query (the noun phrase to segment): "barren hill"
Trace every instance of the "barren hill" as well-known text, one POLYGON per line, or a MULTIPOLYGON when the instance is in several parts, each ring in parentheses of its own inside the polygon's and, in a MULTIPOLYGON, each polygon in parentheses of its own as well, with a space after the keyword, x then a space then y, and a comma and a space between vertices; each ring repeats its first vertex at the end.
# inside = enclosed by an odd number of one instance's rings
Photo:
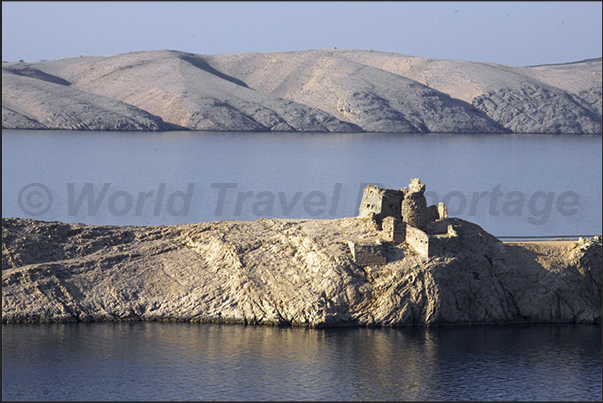
POLYGON ((326 49, 288 52, 205 55, 168 50, 122 54, 103 57, 83 57, 33 63, 3 63, 2 88, 3 128, 22 129, 130 130, 298 131, 434 133, 602 133, 602 66, 600 58, 573 63, 525 67, 416 57, 399 54, 366 50, 326 49))

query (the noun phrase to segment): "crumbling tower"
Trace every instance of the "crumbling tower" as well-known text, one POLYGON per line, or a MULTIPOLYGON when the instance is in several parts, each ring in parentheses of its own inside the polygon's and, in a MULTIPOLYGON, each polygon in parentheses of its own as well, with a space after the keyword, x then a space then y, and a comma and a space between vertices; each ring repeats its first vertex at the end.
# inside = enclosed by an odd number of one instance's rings
POLYGON ((378 226, 380 226, 383 218, 390 216, 396 217, 400 217, 401 213, 401 205, 404 195, 402 190, 382 189, 373 185, 368 185, 363 191, 363 196, 359 211, 359 217, 374 217, 375 220, 378 226))
POLYGON ((424 229, 430 217, 427 216, 427 206, 426 199, 424 195, 426 185, 421 183, 419 178, 412 178, 407 190, 403 189, 405 193, 401 206, 402 221, 409 225, 417 228, 424 229))

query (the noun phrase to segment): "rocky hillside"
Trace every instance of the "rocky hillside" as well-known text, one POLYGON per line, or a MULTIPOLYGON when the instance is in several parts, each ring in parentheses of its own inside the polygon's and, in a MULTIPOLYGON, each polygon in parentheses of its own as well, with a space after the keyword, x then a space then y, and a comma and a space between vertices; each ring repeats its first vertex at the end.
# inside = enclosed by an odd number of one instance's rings
POLYGON ((477 133, 602 133, 602 66, 600 58, 576 63, 526 67, 414 57, 400 54, 363 50, 328 49, 290 52, 204 55, 173 51, 140 52, 102 57, 84 57, 32 63, 2 63, 2 128, 12 129, 139 130, 284 131, 322 132, 477 133))
POLYGON ((371 243, 380 235, 362 219, 308 220, 265 219, 247 222, 223 221, 184 225, 149 227, 96 226, 3 217, 2 224, 2 323, 136 320, 218 322, 257 324, 285 324, 314 327, 329 326, 404 326, 546 322, 601 323, 602 243, 599 237, 561 244, 503 244, 475 224, 453 218, 460 229, 461 253, 424 259, 402 245, 382 244, 386 263, 363 267, 355 263, 346 242, 371 243))

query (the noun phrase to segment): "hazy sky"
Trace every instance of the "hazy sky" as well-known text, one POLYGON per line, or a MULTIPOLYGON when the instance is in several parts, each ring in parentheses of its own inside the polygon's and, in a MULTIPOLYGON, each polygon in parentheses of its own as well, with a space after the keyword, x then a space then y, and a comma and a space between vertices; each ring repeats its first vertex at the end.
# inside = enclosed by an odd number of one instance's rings
POLYGON ((247 52, 271 52, 330 48, 379 50, 416 56, 498 63, 512 65, 529 65, 570 62, 602 56, 602 2, 355 2, 96 2, 52 2, 2 1, 2 61, 26 60, 30 62, 88 55, 100 56, 137 51, 170 49, 202 54, 217 54, 247 52))

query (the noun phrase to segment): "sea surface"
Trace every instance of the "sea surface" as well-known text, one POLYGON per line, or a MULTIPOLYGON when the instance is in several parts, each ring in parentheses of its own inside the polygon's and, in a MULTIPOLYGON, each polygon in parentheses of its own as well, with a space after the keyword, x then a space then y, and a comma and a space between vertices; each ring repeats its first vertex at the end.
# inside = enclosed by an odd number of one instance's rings
POLYGON ((122 323, 28 325, 2 325, 2 400, 483 400, 602 400, 601 340, 601 325, 541 325, 500 327, 398 328, 311 329, 286 327, 138 322, 122 323))
POLYGON ((425 183, 428 204, 447 203, 449 215, 476 223, 495 236, 520 236, 597 235, 602 233, 602 135, 483 135, 348 133, 127 132, 29 131, 2 130, 2 216, 110 225, 160 225, 222 220, 255 220, 263 217, 324 219, 357 216, 363 188, 370 183, 393 189, 405 188, 415 176, 425 183))
MULTIPOLYGON (((363 188, 369 183, 396 189, 407 186, 411 178, 418 177, 427 185, 427 203, 447 202, 449 215, 473 221, 495 236, 541 236, 594 235, 602 233, 602 136, 514 135, 438 135, 178 132, 154 133, 36 131, 2 131, 2 216, 105 225, 166 225, 221 220, 255 220, 263 217, 328 219, 357 215, 363 188)), ((2 325, 2 400, 597 400, 602 398, 601 325, 476 326, 440 328, 366 328, 320 329, 174 323, 102 323, 96 324, 2 325)))

